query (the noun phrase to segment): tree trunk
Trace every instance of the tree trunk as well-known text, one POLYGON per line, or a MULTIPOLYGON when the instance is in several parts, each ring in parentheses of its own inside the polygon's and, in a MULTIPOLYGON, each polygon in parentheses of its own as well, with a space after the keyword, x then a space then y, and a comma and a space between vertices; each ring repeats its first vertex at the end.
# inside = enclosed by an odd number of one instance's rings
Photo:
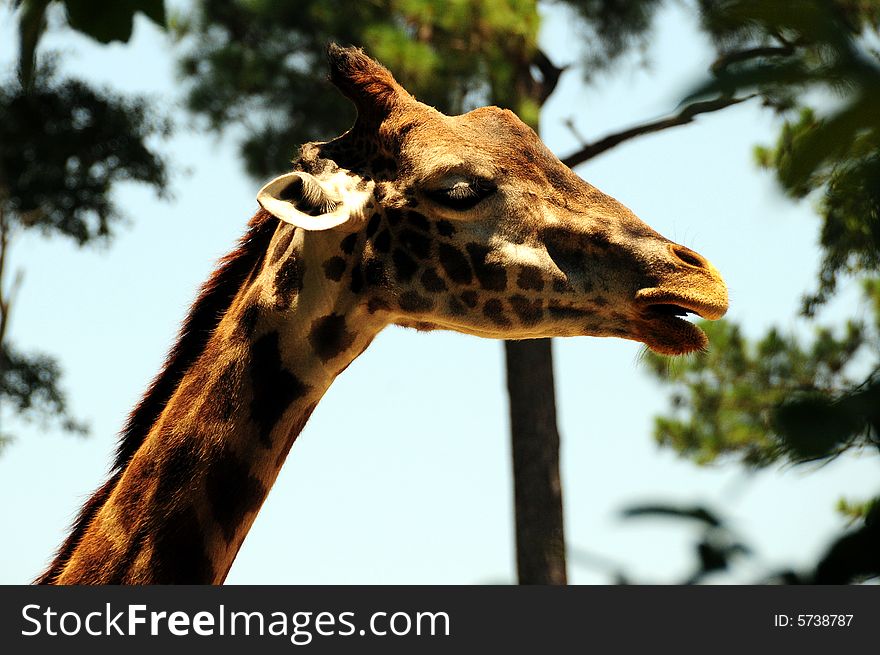
POLYGON ((507 380, 510 408, 514 485, 517 567, 519 584, 534 584, 563 585, 567 583, 563 521, 562 496, 559 468, 559 434, 557 428, 551 339, 505 341, 507 380))

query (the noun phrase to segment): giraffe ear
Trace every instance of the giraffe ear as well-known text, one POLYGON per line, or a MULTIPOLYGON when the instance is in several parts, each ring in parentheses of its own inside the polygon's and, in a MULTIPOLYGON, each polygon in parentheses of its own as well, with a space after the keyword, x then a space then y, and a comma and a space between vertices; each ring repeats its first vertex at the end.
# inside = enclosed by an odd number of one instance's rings
POLYGON ((258 192, 257 200, 262 207, 281 220, 306 230, 316 231, 333 229, 345 225, 356 231, 364 220, 365 208, 371 197, 373 184, 365 184, 363 190, 357 190, 352 177, 342 173, 324 180, 303 172, 293 172, 279 176, 268 183, 258 192))

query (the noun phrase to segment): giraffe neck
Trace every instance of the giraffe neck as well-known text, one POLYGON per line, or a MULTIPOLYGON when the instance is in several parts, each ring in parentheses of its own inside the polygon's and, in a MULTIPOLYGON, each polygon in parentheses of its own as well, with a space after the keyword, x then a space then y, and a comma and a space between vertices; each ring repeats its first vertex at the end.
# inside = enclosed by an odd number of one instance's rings
POLYGON ((237 293, 201 353, 181 379, 143 441, 109 486, 106 496, 54 581, 58 583, 219 583, 224 580, 296 437, 334 378, 363 351, 378 331, 350 293, 331 282, 311 260, 323 260, 319 247, 307 257, 304 232, 282 225, 277 231, 269 253, 237 293))

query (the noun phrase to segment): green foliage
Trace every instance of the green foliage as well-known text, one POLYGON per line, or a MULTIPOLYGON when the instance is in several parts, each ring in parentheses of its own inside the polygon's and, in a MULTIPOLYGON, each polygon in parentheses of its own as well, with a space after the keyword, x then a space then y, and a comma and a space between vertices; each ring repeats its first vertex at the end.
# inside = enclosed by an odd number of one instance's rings
POLYGON ((70 27, 102 43, 109 43, 113 41, 127 42, 131 37, 135 13, 141 12, 157 24, 164 27, 165 21, 164 0, 118 0, 102 3, 98 10, 92 0, 14 0, 12 6, 19 9, 19 77, 25 88, 31 84, 34 68, 37 46, 46 24, 45 15, 52 4, 63 4, 70 27))
MULTIPOLYGON (((845 532, 834 539, 814 566, 799 571, 791 569, 765 572, 760 582, 795 584, 843 584, 869 580, 880 575, 880 562, 876 555, 880 547, 880 502, 877 499, 854 506, 846 505, 846 509, 853 517, 858 526, 845 532)), ((696 584, 702 582, 711 574, 731 570, 742 558, 752 557, 756 551, 739 537, 723 516, 703 506, 683 506, 668 504, 651 504, 628 507, 622 512, 623 518, 655 518, 674 519, 681 523, 696 523, 701 530, 694 545, 695 568, 681 584, 696 584)), ((615 570, 616 577, 629 585, 635 582, 621 570, 615 570)))
POLYGON ((630 506, 624 509, 621 516, 626 519, 664 518, 696 523, 702 530, 695 546, 697 564, 694 570, 681 584, 696 584, 702 581, 709 575, 728 570, 737 559, 751 555, 751 551, 719 515, 703 506, 694 506, 690 507, 666 504, 647 504, 630 506))
POLYGON ((860 100, 853 106, 831 119, 824 121, 816 118, 812 109, 802 109, 797 120, 786 121, 775 149, 758 149, 759 161, 763 166, 774 170, 783 189, 791 196, 802 197, 818 189, 821 194, 816 207, 823 220, 820 237, 823 253, 817 291, 805 299, 804 312, 810 315, 835 292, 839 275, 880 270, 880 171, 880 121, 876 107, 880 105, 880 77, 871 101, 860 100))
POLYGON ((704 465, 728 454, 752 466, 765 466, 776 461, 801 462, 831 457, 856 444, 869 444, 879 435, 876 408, 880 406, 880 380, 874 375, 857 388, 847 372, 867 348, 878 341, 876 331, 856 322, 847 323, 840 337, 827 328, 817 328, 812 343, 803 346, 797 338, 772 329, 756 343, 749 343, 738 326, 728 320, 702 324, 712 344, 707 352, 673 360, 648 352, 643 361, 657 377, 672 386, 672 414, 655 418, 655 439, 704 465))
POLYGON ((880 3, 872 1, 811 0, 794 5, 753 0, 702 0, 703 23, 721 49, 726 50, 715 67, 715 78, 699 87, 689 98, 752 91, 760 93, 767 104, 782 112, 785 120, 776 146, 759 148, 756 153, 760 165, 774 171, 782 189, 792 198, 803 198, 815 192, 818 197, 818 212, 822 219, 821 242, 824 251, 817 290, 805 298, 804 311, 809 316, 833 295, 840 275, 880 270, 880 135, 880 56, 867 35, 880 27, 880 3), (820 112, 805 103, 818 101, 828 108, 820 112))
MULTIPOLYGON (((718 50, 712 79, 701 84, 684 102, 707 97, 732 97, 754 92, 783 119, 776 145, 756 148, 758 165, 773 172, 783 192, 793 199, 813 198, 821 221, 820 243, 823 252, 816 291, 805 298, 802 313, 809 319, 836 292, 841 275, 863 276, 867 321, 850 321, 838 332, 817 326, 809 344, 772 328, 758 341, 745 340, 740 327, 728 321, 704 325, 712 343, 709 352, 671 362, 650 353, 644 359, 652 373, 672 386, 672 413, 655 419, 655 439, 702 464, 728 455, 750 466, 822 461, 854 448, 875 450, 880 444, 880 181, 880 57, 875 46, 880 20, 880 3, 873 0, 808 0, 792 3, 751 0, 699 0, 702 26, 718 50)), ((877 502, 858 505, 842 502, 838 509, 851 517, 858 527, 836 538, 812 572, 784 574, 781 579, 791 582, 848 583, 880 574, 880 523, 877 502)))
POLYGON ((96 90, 76 79, 57 80, 50 73, 41 73, 28 91, 14 82, 0 86, 0 209, 14 227, 38 230, 45 234, 60 234, 71 238, 81 245, 110 234, 112 223, 122 215, 109 193, 114 184, 125 181, 135 181, 150 185, 160 194, 165 194, 166 170, 164 160, 146 144, 152 137, 167 134, 169 124, 152 116, 145 101, 96 90))
POLYGON ((583 62, 583 75, 588 79, 599 73, 607 70, 623 56, 635 49, 644 50, 647 46, 651 34, 655 16, 664 5, 669 4, 664 0, 572 0, 553 4, 567 5, 579 19, 578 25, 585 48, 583 62))
MULTIPOLYGON (((22 278, 20 273, 7 289, 5 268, 11 236, 23 230, 35 230, 46 236, 61 235, 83 245, 98 240, 107 241, 122 213, 111 198, 111 191, 119 182, 141 182, 154 188, 159 195, 166 195, 166 163, 148 142, 169 133, 170 122, 157 117, 146 101, 92 88, 80 79, 56 77, 52 58, 40 65, 35 61, 40 38, 46 27, 46 13, 54 2, 50 0, 14 0, 13 5, 18 11, 19 39, 18 76, 0 85, 0 404, 21 418, 59 427, 64 431, 83 434, 87 428, 70 415, 60 384, 61 371, 56 361, 47 355, 21 353, 9 343, 7 331, 12 311, 12 299, 22 278)), ((82 0, 63 0, 69 26, 103 43, 129 40, 135 14, 140 11, 162 26, 165 20, 163 0, 124 0, 95 7, 95 3, 82 0)), ((9 434, 0 434, 0 445, 9 441, 9 434)))
POLYGON ((836 539, 823 555, 811 576, 807 577, 801 581, 817 584, 843 584, 871 580, 880 576, 880 520, 880 503, 874 502, 867 506, 865 514, 860 526, 845 533, 836 539))
POLYGON ((877 508, 880 503, 880 498, 874 498, 869 500, 856 502, 841 498, 838 502, 836 509, 841 514, 849 519, 850 523, 863 522, 869 514, 877 511, 877 508))
POLYGON ((353 3, 336 0, 304 0, 295 4, 251 1, 202 0, 192 14, 177 17, 173 25, 186 50, 179 67, 188 85, 188 106, 193 112, 206 118, 209 128, 219 131, 233 125, 245 127, 241 150, 248 172, 259 179, 286 168, 300 143, 331 138, 349 129, 355 112, 326 82, 325 48, 328 41, 359 45, 394 71, 400 82, 421 100, 448 113, 457 113, 488 102, 509 106, 536 125, 538 108, 534 100, 530 71, 535 55, 539 21, 534 0, 458 0, 441 4, 427 0, 386 0, 368 3, 353 3))
MULTIPOLYGON (((59 384, 61 373, 60 368, 54 359, 45 355, 26 355, 16 352, 4 344, 0 349, 0 399, 6 404, 21 418, 32 421, 36 420, 45 425, 53 423, 65 431, 84 435, 87 431, 85 424, 73 418, 69 412, 64 394, 60 391, 59 384)), ((0 444, 10 441, 10 435, 0 432, 0 444)))
POLYGON ((700 0, 702 24, 719 49, 713 79, 703 84, 687 99, 756 92, 784 118, 776 145, 755 149, 759 165, 774 172, 782 190, 793 199, 815 197, 822 224, 820 244, 823 250, 817 291, 805 299, 804 314, 809 317, 835 292, 840 274, 867 276, 864 297, 873 317, 868 325, 850 320, 840 336, 819 327, 808 346, 774 329, 754 344, 744 339, 738 326, 728 322, 705 326, 712 344, 710 352, 668 365, 652 354, 645 359, 655 374, 673 385, 673 414, 655 419, 655 439, 704 464, 728 453, 753 466, 826 459, 854 447, 877 447, 880 434, 880 378, 877 359, 880 338, 880 206, 880 60, 864 36, 880 27, 880 3, 815 0, 794 4, 744 0, 700 0), (861 379, 853 379, 847 372, 861 367, 861 379), (865 363, 874 372, 864 377, 865 363), (822 112, 807 104, 819 102, 822 112))
POLYGON ((113 41, 129 42, 132 32, 135 13, 141 12, 158 25, 164 27, 165 23, 165 15, 164 0, 116 0, 103 4, 97 11, 93 0, 63 0, 67 13, 69 24, 72 28, 85 34, 102 43, 109 43, 113 41))

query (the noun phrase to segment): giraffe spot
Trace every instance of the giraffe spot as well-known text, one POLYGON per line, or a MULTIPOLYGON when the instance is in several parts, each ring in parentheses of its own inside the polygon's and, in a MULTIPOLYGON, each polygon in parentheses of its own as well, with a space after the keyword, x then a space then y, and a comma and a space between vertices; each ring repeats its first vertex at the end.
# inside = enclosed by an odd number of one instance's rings
MULTIPOLYGON (((142 514, 146 499, 153 490, 159 467, 159 462, 154 458, 142 458, 134 458, 125 470, 130 482, 128 493, 119 495, 115 501, 115 515, 123 529, 130 532, 134 529, 136 523, 142 514)), ((158 481, 161 485, 161 476, 158 481)))
MULTIPOLYGON (((606 251, 612 249, 612 243, 610 235, 602 232, 594 232, 590 234, 585 245, 600 251, 606 251)), ((637 236, 635 233, 631 236, 637 236)))
POLYGON ((413 211, 409 211, 406 219, 408 224, 414 228, 426 232, 430 232, 430 224, 427 218, 419 212, 413 211))
POLYGON ((198 436, 190 436, 177 442, 168 449, 160 466, 155 494, 158 502, 170 502, 175 498, 181 497, 185 498, 197 491, 200 470, 203 462, 203 458, 198 446, 199 440, 198 436))
POLYGON ((411 312, 423 312, 428 311, 433 308, 435 302, 431 299, 423 296, 413 291, 407 291, 400 296, 399 303, 401 309, 411 312))
POLYGON ((299 416, 296 418, 283 446, 279 452, 275 462, 276 467, 280 468, 284 462, 292 446, 296 439, 302 431, 304 427, 317 405, 317 401, 305 407, 299 416))
POLYGON ((438 233, 444 237, 452 237, 455 233, 455 228, 451 222, 444 219, 440 219, 436 224, 438 233))
POLYGON ((282 228, 279 230, 281 233, 270 260, 270 265, 274 265, 288 249, 292 240, 295 229, 293 227, 286 224, 282 224, 282 228))
POLYGON ((294 296, 302 290, 303 284, 304 268, 302 264, 295 255, 291 255, 281 266, 277 271, 274 280, 276 296, 275 297, 275 305, 277 309, 284 309, 290 306, 294 296))
POLYGON ((388 310, 392 307, 384 300, 379 298, 372 298, 368 301, 367 308, 369 313, 373 314, 381 310, 388 310))
POLYGON ((386 216, 388 223, 392 226, 396 226, 400 224, 404 217, 402 210, 395 208, 388 208, 386 211, 386 216))
POLYGON ((376 232, 379 226, 381 217, 378 213, 374 213, 370 219, 367 226, 366 230, 366 234, 367 238, 371 238, 376 232))
POLYGON ((374 247, 378 252, 389 253, 391 240, 389 231, 386 229, 380 232, 376 237, 374 241, 374 247))
POLYGON ((553 291, 560 293, 569 293, 573 292, 573 288, 569 282, 565 279, 561 278, 555 278, 553 281, 553 291))
POLYGON ((354 251, 355 246, 357 241, 358 235, 357 233, 352 233, 341 240, 340 245, 341 250, 346 254, 351 255, 354 251))
POLYGON ((358 262, 353 267, 351 275, 350 289, 354 293, 360 293, 363 287, 363 276, 360 263, 358 262))
POLYGON ((371 168, 374 173, 382 173, 387 172, 393 174, 397 172, 397 165, 395 160, 388 157, 376 157, 371 163, 371 168))
POLYGON ((337 356, 350 347, 354 340, 354 334, 347 330, 345 316, 333 313, 316 320, 312 324, 308 339, 316 354, 325 362, 337 356))
POLYGON ((239 360, 233 360, 225 366, 212 390, 212 396, 217 399, 216 410, 221 420, 227 422, 238 411, 240 400, 240 364, 239 360))
POLYGON ((451 315, 456 316, 460 316, 466 314, 468 310, 463 303, 453 296, 449 296, 447 303, 448 309, 451 315))
POLYGON ((500 299, 492 298, 485 302, 483 310, 484 315, 497 325, 504 327, 508 327, 512 325, 512 322, 507 317, 504 312, 503 305, 500 299))
POLYGON ((323 266, 325 277, 333 281, 339 282, 341 280, 346 268, 346 261, 341 257, 335 256, 323 262, 323 266))
POLYGON ((193 506, 187 504, 186 509, 168 512, 156 526, 152 536, 154 548, 151 562, 152 582, 159 584, 208 584, 214 581, 215 574, 213 565, 205 550, 204 535, 197 513, 193 506))
POLYGON ((395 248, 392 254, 392 260, 395 268, 397 280, 405 281, 409 281, 413 276, 419 267, 414 260, 403 250, 395 248))
POLYGON ((421 277, 421 282, 426 291, 433 292, 441 292, 447 290, 447 286, 443 279, 439 277, 433 268, 426 268, 421 277))
POLYGON ((535 326, 543 317, 542 300, 539 298, 531 301, 520 295, 514 295, 508 300, 514 312, 525 326, 535 326))
POLYGON ((251 346, 250 353, 249 371, 253 390, 253 398, 251 402, 251 419, 258 425, 260 441, 267 447, 271 447, 271 432, 289 405, 295 400, 305 395, 312 388, 303 382, 295 375, 283 367, 279 347, 279 336, 277 332, 270 332, 256 340, 251 346))
POLYGON ((469 243, 466 247, 472 263, 475 274, 483 289, 497 291, 502 291, 506 289, 507 283, 507 277, 506 270, 500 264, 487 262, 487 259, 490 252, 489 248, 481 244, 473 243, 469 243))
POLYGON ((468 307, 472 309, 476 307, 478 302, 478 294, 472 290, 468 290, 460 294, 461 299, 468 307))
POLYGON ((384 264, 379 259, 372 259, 367 261, 364 268, 364 276, 367 286, 382 286, 387 284, 388 280, 384 264))
POLYGON ((586 252, 585 244, 572 236, 567 230, 557 227, 543 229, 541 237, 549 256, 561 271, 568 272, 583 269, 586 252))
POLYGON ((416 256, 420 259, 425 259, 429 257, 430 251, 430 238, 423 234, 408 229, 404 229, 399 237, 400 243, 416 256))
POLYGON ((247 513, 258 510, 268 492, 261 481, 251 474, 249 466, 227 447, 213 457, 205 478, 205 491, 215 519, 222 531, 228 545, 235 537, 237 529, 247 513))
POLYGON ((529 290, 542 291, 545 283, 541 271, 538 267, 529 265, 522 265, 517 280, 517 284, 520 289, 529 290))
POLYGON ((239 321, 239 328, 242 334, 246 338, 250 338, 255 331, 260 314, 260 305, 255 301, 247 305, 241 314, 239 321))
POLYGON ((580 319, 590 314, 589 312, 572 307, 565 306, 553 301, 549 303, 548 309, 551 316, 557 319, 580 319))
POLYGON ((405 123, 397 129, 397 134, 398 138, 401 138, 410 132, 414 128, 420 123, 413 121, 411 122, 405 123))
POLYGON ((441 242, 438 246, 438 258, 443 269, 451 280, 458 284, 470 284, 473 278, 473 274, 467 259, 461 251, 451 245, 441 242))

